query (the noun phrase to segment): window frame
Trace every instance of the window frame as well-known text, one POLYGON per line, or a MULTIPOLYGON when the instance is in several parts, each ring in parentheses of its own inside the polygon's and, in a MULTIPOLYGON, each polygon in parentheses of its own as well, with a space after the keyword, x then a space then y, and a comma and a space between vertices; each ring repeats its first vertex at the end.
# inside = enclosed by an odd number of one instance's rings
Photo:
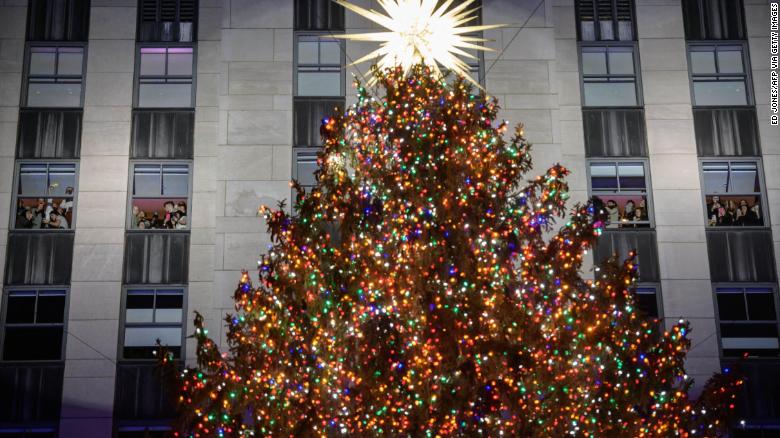
MULTIPOLYGON (((644 104, 641 74, 641 64, 638 43, 635 41, 612 41, 608 42, 594 41, 582 41, 578 43, 578 69, 580 86, 581 108, 586 109, 634 109, 643 108, 644 104), (608 73, 602 74, 593 74, 585 75, 583 67, 583 53, 589 48, 605 48, 605 53, 609 54, 611 48, 630 48, 633 59, 634 75, 628 75, 622 74, 618 75, 613 75, 608 73), (587 78, 605 78, 605 81, 592 81, 589 83, 625 83, 630 81, 619 81, 611 80, 611 78, 633 78, 633 82, 635 89, 636 105, 618 105, 614 106, 594 105, 587 105, 585 97, 585 86, 587 78)), ((607 55, 606 65, 609 70, 608 54, 607 55)))
POLYGON ((734 108, 743 108, 750 107, 755 105, 755 99, 753 87, 751 62, 749 54, 749 48, 746 41, 738 40, 706 40, 702 41, 686 41, 686 61, 688 64, 689 88, 690 96, 693 109, 711 109, 734 108), (720 77, 733 78, 744 77, 746 104, 708 105, 697 105, 694 85, 696 80, 694 76, 707 77, 715 77, 715 80, 705 81, 700 79, 699 82, 720 82, 720 77), (720 46, 737 46, 741 47, 743 70, 743 74, 729 73, 718 73, 718 61, 717 54, 720 46), (716 73, 710 74, 694 74, 691 58, 691 53, 695 51, 706 52, 710 52, 705 50, 691 50, 696 48, 700 49, 704 47, 715 47, 713 51, 716 69, 716 73))
MULTIPOLYGON (((65 359, 68 334, 69 311, 71 291, 69 285, 23 285, 19 286, 5 285, 2 290, 2 305, 0 309, 0 350, 0 363, 8 364, 31 363, 37 364, 54 363, 64 363, 65 359), (63 290, 65 298, 63 313, 63 321, 61 324, 53 323, 43 323, 44 326, 54 327, 61 326, 62 330, 61 350, 60 359, 32 359, 10 360, 4 359, 3 355, 5 346, 8 310, 9 294, 14 291, 31 291, 36 293, 35 315, 37 315, 38 297, 41 291, 47 291, 45 290, 58 291, 63 290)), ((14 324, 19 326, 32 327, 39 326, 37 322, 32 323, 14 324)))
MULTIPOLYGON (((712 282, 712 295, 716 328, 719 353, 720 357, 724 359, 733 359, 739 356, 724 356, 723 337, 721 331, 721 323, 720 312, 718 302, 718 289, 743 289, 740 293, 743 297, 747 293, 744 289, 753 288, 765 288, 771 290, 771 294, 774 299, 775 309, 775 325, 777 326, 778 342, 780 345, 780 297, 778 294, 778 288, 777 283, 758 282, 754 283, 736 282, 712 282)), ((772 360, 780 358, 780 354, 777 356, 747 356, 753 360, 772 360)), ((724 322, 738 322, 741 320, 727 320, 724 322)), ((763 321, 770 322, 769 320, 755 320, 759 324, 763 321)), ((744 322, 749 325, 752 320, 746 319, 744 322)), ((747 303, 744 311, 747 311, 747 303)))
MULTIPOLYGON (((32 23, 34 16, 34 11, 32 2, 27 2, 26 23, 25 37, 27 41, 36 42, 52 41, 75 42, 81 41, 82 42, 87 42, 89 37, 91 11, 92 1, 86 1, 82 3, 82 7, 86 10, 85 15, 86 22, 85 25, 86 26, 84 38, 83 40, 75 40, 65 39, 61 40, 47 39, 33 39, 30 34, 32 30, 32 23)), ((68 20, 67 12, 63 18, 63 24, 68 24, 73 25, 68 20)), ((73 4, 77 4, 79 0, 71 0, 73 4)))
MULTIPOLYGON (((194 0, 194 19, 192 22, 192 41, 171 41, 169 42, 163 41, 158 41, 163 43, 179 43, 194 44, 198 41, 199 13, 200 7, 199 0, 194 0)), ((136 36, 135 38, 138 43, 156 43, 157 41, 142 41, 141 38, 142 34, 143 12, 142 3, 139 3, 137 12, 136 13, 136 36)), ((181 21, 181 0, 176 0, 176 9, 177 19, 173 23, 178 26, 183 22, 186 23, 186 21, 181 21)), ((156 0, 156 11, 157 18, 153 23, 163 23, 159 18, 161 5, 162 0, 156 0)), ((179 27, 178 32, 180 32, 180 27, 179 27)))
MULTIPOLYGON (((766 184, 764 178, 762 159, 758 157, 726 156, 728 157, 699 157, 698 163, 700 184, 702 195, 701 199, 702 205, 702 210, 705 214, 704 221, 704 226, 706 231, 713 230, 735 230, 748 229, 765 230, 771 228, 771 218, 768 210, 766 184), (709 226, 709 215, 707 209, 707 198, 709 195, 706 190, 703 169, 705 163, 710 163, 713 162, 726 163, 729 167, 729 175, 731 172, 731 163, 754 163, 756 166, 758 182, 761 190, 757 194, 760 204, 760 210, 763 222, 763 225, 757 226, 736 225, 724 226, 709 226)), ((716 196, 756 196, 754 195, 744 195, 739 193, 731 194, 719 194, 716 196)))
MULTIPOLYGON (((157 160, 143 159, 130 159, 128 168, 129 172, 128 181, 128 198, 126 206, 126 213, 125 228, 126 232, 135 233, 161 232, 170 233, 189 233, 192 228, 191 219, 192 208, 194 160, 188 159, 183 160, 175 159, 161 159, 157 160), (186 165, 188 169, 187 217, 188 223, 186 229, 167 229, 161 228, 139 229, 131 227, 131 222, 133 202, 135 198, 134 189, 135 165, 160 165, 160 177, 161 189, 163 184, 162 175, 162 166, 167 165, 186 165)), ((139 198, 146 199, 158 199, 173 198, 170 196, 161 195, 156 197, 144 196, 139 196, 139 198)))
POLYGON ((121 296, 117 353, 117 361, 124 363, 147 363, 158 360, 155 358, 127 358, 124 356, 125 340, 125 331, 127 327, 173 327, 178 325, 174 323, 131 323, 128 325, 126 321, 127 315, 127 302, 128 292, 135 290, 153 290, 155 299, 153 311, 157 309, 156 304, 156 298, 159 291, 181 291, 182 299, 182 319, 178 326, 181 330, 181 339, 179 356, 174 360, 179 361, 184 361, 186 357, 186 346, 188 319, 188 284, 144 284, 138 285, 126 284, 122 286, 121 296))
MULTIPOLYGON (((292 94, 294 99, 300 98, 304 99, 321 98, 326 99, 345 98, 346 94, 346 47, 345 40, 341 39, 333 38, 333 35, 343 34, 343 31, 336 32, 326 31, 295 31, 293 38, 293 59, 292 63, 293 87, 292 94), (298 77, 300 65, 298 61, 299 49, 299 40, 303 37, 315 37, 318 41, 324 37, 329 37, 340 45, 340 63, 339 67, 340 77, 340 93, 337 95, 299 95, 298 90, 298 77)), ((317 66, 324 66, 331 69, 336 64, 304 64, 303 67, 322 68, 317 66)))
MULTIPOLYGON (((23 83, 20 93, 20 109, 52 110, 83 109, 85 98, 85 82, 87 70, 88 50, 88 44, 84 42, 52 41, 43 41, 29 42, 25 43, 24 51, 22 79, 23 83), (79 84, 81 85, 81 90, 78 106, 29 106, 28 103, 30 79, 30 67, 32 48, 56 48, 55 69, 58 68, 57 60, 59 56, 59 48, 80 48, 82 51, 82 66, 79 84)), ((55 74, 50 76, 56 83, 60 75, 55 74)), ((49 77, 47 74, 40 77, 49 77)), ((63 75, 70 78, 70 75, 63 75)))
POLYGON ((161 111, 172 110, 170 111, 187 109, 194 110, 197 105, 196 99, 197 95, 196 91, 197 87, 197 65, 198 59, 197 46, 196 42, 187 42, 183 43, 171 42, 136 42, 135 52, 132 107, 133 110, 150 110, 161 111), (184 107, 173 107, 139 106, 140 87, 142 78, 155 79, 159 79, 164 80, 167 85, 169 78, 176 79, 185 79, 189 78, 191 87, 190 99, 191 105, 184 107), (166 59, 165 66, 167 74, 168 64, 167 58, 169 49, 182 48, 187 48, 192 50, 192 72, 191 76, 170 76, 166 74, 162 76, 153 75, 143 76, 140 71, 141 63, 141 51, 148 48, 159 49, 166 49, 166 59))
MULTIPOLYGON (((642 163, 645 181, 645 191, 644 195, 635 194, 638 196, 645 196, 646 200, 647 216, 648 227, 632 227, 631 225, 624 227, 619 226, 612 228, 606 228, 604 230, 625 232, 632 230, 655 230, 656 224, 654 214, 654 209, 652 184, 649 159, 645 157, 594 157, 585 159, 586 167, 587 188, 589 199, 598 196, 596 191, 595 193, 592 185, 591 164, 596 163, 613 163, 616 169, 618 182, 619 185, 619 165, 622 163, 642 163)), ((614 195, 621 196, 622 191, 618 188, 614 195)), ((634 193, 630 193, 628 196, 635 195, 634 193)))
POLYGON ((661 288, 661 282, 655 282, 641 281, 637 279, 634 285, 635 305, 634 306, 635 310, 641 310, 638 305, 638 301, 636 301, 636 296, 642 294, 636 291, 642 289, 653 289, 653 293, 656 303, 657 315, 645 315, 660 320, 664 320, 664 312, 661 288))
MULTIPOLYGON (((33 232, 37 233, 44 232, 54 232, 59 233, 74 232, 77 219, 80 167, 79 159, 16 159, 14 165, 14 174, 11 198, 12 202, 11 215, 8 228, 10 232, 33 232), (73 164, 75 173, 73 191, 73 205, 71 208, 71 218, 68 229, 38 229, 35 231, 30 231, 36 229, 16 229, 16 210, 19 198, 19 187, 21 175, 20 171, 22 166, 26 164, 47 164, 47 178, 48 176, 48 166, 51 164, 73 164)), ((51 195, 38 196, 36 193, 35 198, 40 197, 47 198, 51 195)), ((30 198, 25 195, 20 198, 30 198)))
POLYGON ((605 40, 601 39, 601 32, 600 28, 597 24, 600 20, 597 19, 598 11, 598 0, 576 0, 574 5, 576 34, 578 41, 637 41, 637 35, 636 4, 634 0, 629 0, 631 7, 631 18, 632 40, 621 40, 618 38, 619 34, 619 20, 617 20, 617 0, 610 0, 614 19, 612 21, 613 34, 616 38, 612 40, 605 40), (593 4, 594 13, 594 33, 598 38, 591 40, 582 40, 582 21, 580 11, 580 5, 584 2, 589 2, 593 4))

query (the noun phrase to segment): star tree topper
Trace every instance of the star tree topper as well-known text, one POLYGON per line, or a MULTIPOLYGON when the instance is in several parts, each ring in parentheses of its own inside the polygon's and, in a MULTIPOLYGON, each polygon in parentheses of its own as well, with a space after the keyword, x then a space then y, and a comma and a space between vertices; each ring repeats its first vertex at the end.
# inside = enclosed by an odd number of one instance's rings
POLYGON ((378 58, 376 65, 379 70, 401 66, 407 74, 415 64, 426 64, 441 75, 439 66, 463 76, 478 87, 480 86, 468 75, 469 65, 461 58, 478 59, 474 56, 463 49, 494 51, 480 44, 488 40, 467 34, 502 27, 504 24, 467 26, 463 25, 477 18, 478 7, 468 8, 476 0, 463 0, 459 5, 449 8, 455 0, 445 0, 437 7, 439 0, 376 0, 387 14, 371 9, 364 9, 345 0, 334 0, 340 5, 388 29, 384 32, 336 35, 347 40, 380 42, 380 47, 367 55, 353 62, 352 65, 378 58))

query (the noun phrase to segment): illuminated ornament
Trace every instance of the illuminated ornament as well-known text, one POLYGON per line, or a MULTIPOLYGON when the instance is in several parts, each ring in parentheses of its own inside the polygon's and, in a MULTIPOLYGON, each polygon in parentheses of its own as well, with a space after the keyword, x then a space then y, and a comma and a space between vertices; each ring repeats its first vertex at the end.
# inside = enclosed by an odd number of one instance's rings
POLYGON ((438 0, 377 0, 387 15, 372 9, 368 10, 343 0, 334 0, 339 4, 372 21, 389 30, 384 32, 339 35, 335 37, 351 40, 380 42, 380 48, 353 62, 355 64, 378 58, 377 67, 382 70, 399 66, 408 74, 415 64, 425 64, 441 75, 439 65, 464 77, 471 82, 479 86, 468 74, 469 66, 462 58, 476 60, 475 56, 463 49, 494 51, 480 44, 488 40, 466 34, 501 27, 503 24, 470 26, 462 25, 476 19, 478 7, 468 8, 476 0, 464 0, 458 5, 449 9, 454 0, 446 0, 437 8, 438 0))

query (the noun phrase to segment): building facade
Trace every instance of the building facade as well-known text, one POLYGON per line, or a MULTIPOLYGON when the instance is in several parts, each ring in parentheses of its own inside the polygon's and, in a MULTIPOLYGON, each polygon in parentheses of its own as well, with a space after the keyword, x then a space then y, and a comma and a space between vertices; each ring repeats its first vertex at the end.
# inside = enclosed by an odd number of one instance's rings
MULTIPOLYGON (((257 207, 291 199, 290 179, 313 185, 321 117, 355 101, 352 78, 367 75, 368 65, 348 65, 372 49, 371 43, 343 42, 332 35, 374 29, 371 23, 325 0, 0 0, 0 273, 3 279, 0 313, 0 437, 109 437, 164 436, 172 413, 166 392, 154 371, 153 347, 158 338, 185 362, 194 360, 192 311, 203 312, 214 335, 222 339, 222 316, 233 309, 232 294, 244 268, 252 272, 269 241, 257 207)), ((599 197, 610 212, 611 221, 593 254, 596 260, 636 248, 640 255, 639 306, 668 324, 687 318, 694 327, 687 368, 698 383, 735 362, 750 376, 741 408, 746 424, 734 436, 765 437, 780 435, 780 372, 778 266, 780 240, 780 128, 770 125, 769 0, 483 0, 479 18, 485 23, 508 23, 505 28, 483 32, 494 51, 479 56, 470 72, 501 104, 500 118, 525 123, 538 171, 558 161, 570 168, 573 201, 599 197)))

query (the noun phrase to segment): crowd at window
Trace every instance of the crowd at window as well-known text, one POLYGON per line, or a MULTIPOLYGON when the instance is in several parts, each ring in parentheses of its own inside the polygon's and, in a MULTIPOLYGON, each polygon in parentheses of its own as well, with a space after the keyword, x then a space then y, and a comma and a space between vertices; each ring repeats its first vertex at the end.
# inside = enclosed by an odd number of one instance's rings
POLYGON ((14 222, 14 229, 68 229, 72 228, 76 175, 76 167, 74 163, 47 163, 23 163, 19 165, 18 184, 14 222))
POLYGON ((707 196, 707 204, 708 226, 763 226, 763 220, 761 215, 760 204, 757 197, 744 198, 734 197, 722 198, 719 196, 707 196))
POLYGON ((601 203, 608 216, 607 228, 646 228, 651 226, 649 206, 647 195, 647 184, 644 163, 639 161, 633 162, 594 161, 589 164, 590 176, 590 185, 594 199, 601 203))
MULTIPOLYGON (((72 219, 73 198, 52 198, 18 199, 15 223, 15 229, 69 229, 71 226, 72 219)), ((67 187, 66 193, 72 195, 73 191, 73 187, 67 187)))
POLYGON ((702 164, 702 171, 706 205, 707 225, 711 227, 728 226, 764 226, 763 214, 761 206, 761 188, 758 168, 758 164, 754 161, 707 161, 702 164))
POLYGON ((144 208, 145 203, 141 200, 132 206, 131 229, 188 229, 187 210, 187 203, 183 200, 167 200, 162 202, 162 208, 144 208))
POLYGON ((623 196, 615 196, 611 197, 595 197, 603 203, 603 207, 608 216, 608 221, 607 228, 644 228, 650 226, 646 197, 639 197, 639 198, 623 196))
POLYGON ((189 220, 187 213, 189 190, 189 165, 185 164, 137 163, 133 165, 133 194, 129 222, 129 228, 134 229, 157 229, 180 230, 189 228, 189 220))

